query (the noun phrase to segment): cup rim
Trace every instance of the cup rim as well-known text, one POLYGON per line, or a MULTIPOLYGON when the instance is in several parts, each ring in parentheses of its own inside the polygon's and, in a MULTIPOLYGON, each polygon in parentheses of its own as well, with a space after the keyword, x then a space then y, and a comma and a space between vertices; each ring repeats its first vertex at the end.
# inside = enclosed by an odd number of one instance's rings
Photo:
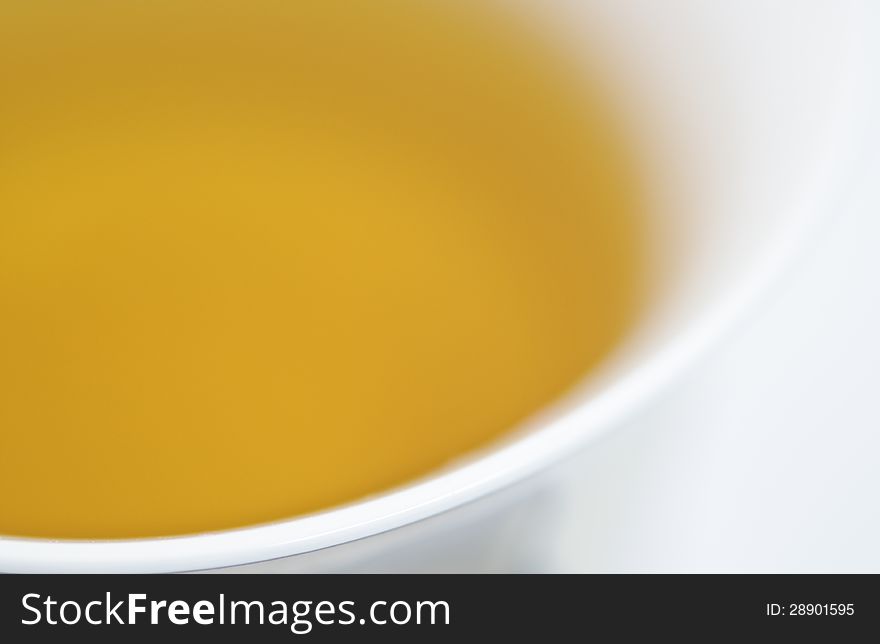
POLYGON ((574 392, 509 439, 459 461, 438 472, 381 494, 309 515, 223 531, 168 537, 121 540, 60 540, 0 536, 0 572, 165 572, 212 569, 254 563, 316 551, 389 531, 461 506, 541 471, 618 424, 677 379, 726 334, 763 295, 804 247, 819 225, 826 204, 833 198, 858 148, 856 144, 866 113, 861 95, 864 69, 850 70, 855 81, 836 118, 832 149, 819 161, 807 191, 799 184, 800 195, 792 202, 784 230, 775 244, 766 244, 762 256, 756 256, 731 289, 716 298, 676 332, 673 339, 603 385, 574 392))

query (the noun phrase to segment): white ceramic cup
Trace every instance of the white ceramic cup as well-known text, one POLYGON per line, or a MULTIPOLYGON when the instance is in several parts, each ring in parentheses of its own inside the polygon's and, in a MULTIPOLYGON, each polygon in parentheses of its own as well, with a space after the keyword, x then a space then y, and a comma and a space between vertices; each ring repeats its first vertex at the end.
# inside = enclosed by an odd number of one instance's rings
POLYGON ((640 325, 613 357, 564 400, 535 416, 493 447, 410 485, 362 501, 314 515, 237 530, 164 539, 83 542, 0 538, 0 572, 156 572, 222 569, 273 571, 483 569, 487 560, 511 549, 527 550, 547 494, 538 474, 623 420, 689 366, 749 307, 808 237, 847 168, 860 128, 862 92, 869 74, 865 27, 872 8, 861 0, 668 0, 499 0, 502 9, 526 11, 576 56, 588 57, 608 78, 641 160, 648 189, 653 293, 640 325))

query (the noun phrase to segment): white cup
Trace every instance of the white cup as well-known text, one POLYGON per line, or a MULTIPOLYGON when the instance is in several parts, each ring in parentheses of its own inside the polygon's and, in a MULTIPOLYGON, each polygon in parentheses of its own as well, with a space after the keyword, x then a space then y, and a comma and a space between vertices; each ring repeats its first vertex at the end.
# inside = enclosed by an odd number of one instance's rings
POLYGON ((750 0, 735 2, 704 0, 511 0, 500 5, 535 13, 530 19, 545 21, 553 36, 606 72, 639 154, 648 188, 653 294, 640 324, 613 357, 564 400, 535 416, 500 443, 433 475, 382 495, 306 517, 230 531, 171 538, 122 541, 62 541, 0 538, 0 572, 158 572, 219 569, 258 571, 383 570, 469 570, 498 568, 500 559, 529 556, 532 536, 548 503, 546 480, 553 464, 619 423, 703 354, 755 300, 810 235, 847 166, 858 139, 869 64, 865 28, 871 6, 860 0, 750 0))

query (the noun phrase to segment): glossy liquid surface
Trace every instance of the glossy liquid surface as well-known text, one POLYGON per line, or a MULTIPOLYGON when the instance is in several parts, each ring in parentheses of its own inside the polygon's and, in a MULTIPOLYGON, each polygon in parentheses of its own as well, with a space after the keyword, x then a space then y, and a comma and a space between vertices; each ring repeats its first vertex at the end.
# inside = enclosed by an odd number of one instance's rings
POLYGON ((636 311, 641 253, 635 183, 605 105, 577 78, 516 24, 456 3, 369 1, 134 2, 13 0, 0 6, 0 534, 63 538, 121 538, 190 533, 282 519, 348 502, 407 482, 487 445, 569 388, 608 354, 628 328, 636 311))

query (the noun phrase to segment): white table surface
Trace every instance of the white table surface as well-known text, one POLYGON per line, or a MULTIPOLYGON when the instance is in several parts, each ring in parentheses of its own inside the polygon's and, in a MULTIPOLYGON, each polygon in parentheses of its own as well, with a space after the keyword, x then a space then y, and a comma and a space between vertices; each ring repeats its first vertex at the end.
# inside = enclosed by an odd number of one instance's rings
POLYGON ((561 570, 589 572, 608 571, 880 572, 880 109, 866 134, 864 152, 823 233, 779 282, 758 309, 684 379, 626 426, 600 440, 567 466, 574 481, 562 500, 563 514, 554 538, 555 566, 561 570))

